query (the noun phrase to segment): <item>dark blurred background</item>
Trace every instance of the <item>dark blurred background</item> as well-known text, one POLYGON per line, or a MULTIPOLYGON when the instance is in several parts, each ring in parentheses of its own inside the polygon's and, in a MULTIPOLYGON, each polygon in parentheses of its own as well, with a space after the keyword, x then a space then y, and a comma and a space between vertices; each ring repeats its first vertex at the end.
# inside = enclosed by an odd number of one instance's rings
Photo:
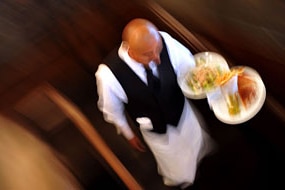
MULTIPOLYGON (((136 17, 148 18, 161 29, 168 32, 191 50, 193 54, 203 51, 215 51, 224 56, 230 65, 247 65, 258 71, 266 87, 266 100, 260 112, 249 121, 239 125, 229 125, 219 122, 209 108, 205 99, 192 101, 205 118, 209 132, 219 146, 219 151, 202 162, 197 180, 192 188, 201 190, 216 189, 283 189, 278 187, 284 187, 282 176, 285 166, 285 117, 284 102, 285 58, 284 54, 285 44, 285 12, 285 2, 276 0, 268 1, 200 0, 175 0, 131 0, 96 0, 1 0, 0 6, 0 113, 19 123, 24 128, 38 137, 55 151, 59 159, 85 189, 127 189, 126 186, 98 151, 70 119, 54 102, 47 97, 40 87, 47 82, 76 105, 89 120, 113 152, 144 189, 176 189, 163 186, 161 179, 157 174, 155 162, 150 152, 142 154, 134 151, 122 137, 117 135, 114 127, 104 122, 101 114, 97 109, 97 98, 94 74, 102 60, 120 41, 122 29, 128 21, 136 17)), ((1 127, 9 127, 1 123, 1 127)))

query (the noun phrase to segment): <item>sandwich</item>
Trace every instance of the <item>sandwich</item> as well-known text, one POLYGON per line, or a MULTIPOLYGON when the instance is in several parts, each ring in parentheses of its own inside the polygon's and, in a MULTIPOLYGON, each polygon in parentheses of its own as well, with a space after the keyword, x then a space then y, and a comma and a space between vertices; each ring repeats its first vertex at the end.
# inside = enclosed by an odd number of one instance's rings
POLYGON ((243 72, 238 75, 238 92, 243 105, 246 109, 253 103, 256 98, 257 85, 256 81, 252 78, 253 77, 247 74, 248 73, 243 72))

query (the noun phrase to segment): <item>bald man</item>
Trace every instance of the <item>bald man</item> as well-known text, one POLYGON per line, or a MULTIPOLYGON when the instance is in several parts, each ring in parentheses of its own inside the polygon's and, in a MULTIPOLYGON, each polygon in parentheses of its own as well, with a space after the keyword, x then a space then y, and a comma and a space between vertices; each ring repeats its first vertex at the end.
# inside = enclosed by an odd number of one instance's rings
POLYGON ((165 32, 159 31, 154 24, 145 19, 137 18, 129 22, 125 27, 122 34, 122 44, 112 52, 107 57, 99 67, 95 74, 99 99, 98 100, 98 107, 103 113, 104 119, 115 126, 120 134, 122 134, 129 142, 132 147, 139 151, 145 151, 145 146, 132 130, 131 123, 128 122, 125 113, 129 115, 133 122, 139 129, 145 142, 153 153, 157 163, 159 175, 162 175, 164 184, 170 186, 178 186, 185 187, 192 184, 195 178, 196 169, 199 161, 207 151, 202 150, 206 135, 202 128, 196 113, 193 108, 183 94, 176 80, 184 75, 195 66, 194 58, 190 51, 180 43, 165 32), (156 76, 158 84, 155 89, 150 87, 150 82, 147 74, 149 70, 156 76))

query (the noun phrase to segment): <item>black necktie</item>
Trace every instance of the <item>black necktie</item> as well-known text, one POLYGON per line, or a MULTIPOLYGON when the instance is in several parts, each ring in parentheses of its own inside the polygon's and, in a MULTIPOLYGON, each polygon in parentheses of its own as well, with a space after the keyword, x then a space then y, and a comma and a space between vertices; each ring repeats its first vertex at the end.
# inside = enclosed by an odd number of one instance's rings
POLYGON ((149 68, 145 68, 147 75, 148 87, 153 91, 156 93, 159 89, 160 87, 160 83, 159 79, 155 76, 153 74, 152 70, 149 68))

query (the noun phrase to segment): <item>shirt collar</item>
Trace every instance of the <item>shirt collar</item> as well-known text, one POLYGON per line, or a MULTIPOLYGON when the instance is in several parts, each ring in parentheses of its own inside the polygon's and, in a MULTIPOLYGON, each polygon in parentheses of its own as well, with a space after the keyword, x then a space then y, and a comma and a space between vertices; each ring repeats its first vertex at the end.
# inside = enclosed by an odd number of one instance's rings
POLYGON ((131 58, 128 53, 128 50, 123 44, 122 42, 118 51, 119 57, 130 67, 134 70, 141 69, 142 69, 145 67, 140 63, 131 58))

